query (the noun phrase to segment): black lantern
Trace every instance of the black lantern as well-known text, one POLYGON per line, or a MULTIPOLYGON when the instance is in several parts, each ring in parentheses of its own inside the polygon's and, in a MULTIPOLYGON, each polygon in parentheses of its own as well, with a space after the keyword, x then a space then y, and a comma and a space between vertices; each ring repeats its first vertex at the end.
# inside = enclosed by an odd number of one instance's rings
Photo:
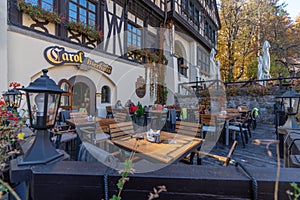
POLYGON ((285 107, 285 112, 287 113, 288 117, 287 121, 286 122, 282 127, 282 128, 293 129, 300 129, 295 119, 295 115, 297 114, 299 110, 300 94, 298 93, 290 87, 289 90, 284 93, 280 96, 279 96, 275 98, 280 98, 285 107))
POLYGON ((20 107, 20 105, 22 97, 22 93, 16 89, 14 88, 15 89, 11 89, 7 91, 3 94, 2 95, 6 104, 10 110, 15 111, 16 111, 16 109, 20 107))
POLYGON ((19 89, 26 91, 26 96, 29 114, 30 123, 31 127, 37 130, 35 141, 28 151, 25 154, 23 158, 19 158, 18 165, 39 164, 44 164, 54 160, 63 155, 64 154, 55 149, 51 142, 49 138, 47 129, 54 127, 59 105, 60 105, 60 97, 63 92, 53 80, 47 75, 48 69, 42 69, 43 75, 34 81, 30 83, 28 87, 19 89))

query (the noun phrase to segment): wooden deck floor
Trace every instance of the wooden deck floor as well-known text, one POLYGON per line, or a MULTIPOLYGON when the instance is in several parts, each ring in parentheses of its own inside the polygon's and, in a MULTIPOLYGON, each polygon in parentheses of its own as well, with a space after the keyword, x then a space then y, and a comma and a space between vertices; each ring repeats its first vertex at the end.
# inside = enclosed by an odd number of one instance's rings
MULTIPOLYGON (((234 160, 242 164, 246 167, 248 166, 255 167, 272 167, 277 168, 276 153, 276 144, 269 145, 269 149, 273 156, 268 156, 266 145, 256 145, 251 142, 256 139, 264 140, 269 140, 276 139, 275 129, 275 125, 261 124, 257 124, 257 128, 253 131, 251 128, 252 136, 244 149, 240 138, 236 138, 238 143, 231 157, 234 160)), ((218 147, 213 149, 210 153, 222 156, 227 156, 230 149, 230 145, 226 146, 222 144, 217 146, 218 147)), ((223 165, 221 162, 214 158, 209 157, 205 156, 202 161, 202 165, 223 165)), ((283 167, 283 159, 281 159, 281 167, 283 167)))

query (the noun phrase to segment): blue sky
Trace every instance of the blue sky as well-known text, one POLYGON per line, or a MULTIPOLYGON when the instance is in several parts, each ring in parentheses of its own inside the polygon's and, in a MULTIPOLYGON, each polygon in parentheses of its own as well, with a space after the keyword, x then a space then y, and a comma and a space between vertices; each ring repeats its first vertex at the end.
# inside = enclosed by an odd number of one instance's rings
POLYGON ((286 4, 288 4, 286 8, 285 8, 288 12, 289 13, 291 18, 294 19, 295 19, 295 18, 300 12, 300 0, 280 0, 280 3, 286 2, 286 4))

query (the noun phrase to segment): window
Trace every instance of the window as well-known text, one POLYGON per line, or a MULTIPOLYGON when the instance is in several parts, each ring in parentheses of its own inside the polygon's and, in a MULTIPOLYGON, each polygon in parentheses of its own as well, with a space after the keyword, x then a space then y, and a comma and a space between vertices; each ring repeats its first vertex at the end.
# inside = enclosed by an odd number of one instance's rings
POLYGON ((183 12, 187 12, 188 6, 187 5, 188 1, 186 0, 182 0, 181 7, 182 5, 182 10, 183 12))
POLYGON ((60 80, 58 84, 59 86, 65 93, 62 93, 61 97, 61 101, 60 108, 67 110, 71 110, 72 108, 72 86, 70 82, 71 81, 65 80, 67 79, 63 79, 61 80, 60 80))
POLYGON ((101 103, 109 103, 111 102, 110 98, 111 94, 110 88, 107 86, 103 86, 101 90, 102 95, 101 96, 101 103))
POLYGON ((127 31, 127 47, 135 47, 139 49, 141 49, 142 44, 141 43, 141 30, 136 27, 133 25, 129 23, 128 22, 127 31))
POLYGON ((93 27, 96 25, 96 4, 91 2, 92 1, 84 0, 70 0, 69 3, 69 21, 74 22, 78 22, 86 24, 93 27))
POLYGON ((184 58, 181 57, 177 59, 178 67, 178 71, 181 75, 186 76, 187 76, 187 67, 184 63, 184 58))
POLYGON ((207 74, 205 75, 209 75, 210 71, 210 64, 209 55, 206 51, 199 47, 197 49, 197 64, 200 68, 201 72, 207 74))
POLYGON ((196 7, 194 17, 194 23, 199 24, 199 11, 196 7))
POLYGON ((35 6, 39 6, 45 10, 53 12, 53 0, 25 0, 26 3, 29 3, 35 6))

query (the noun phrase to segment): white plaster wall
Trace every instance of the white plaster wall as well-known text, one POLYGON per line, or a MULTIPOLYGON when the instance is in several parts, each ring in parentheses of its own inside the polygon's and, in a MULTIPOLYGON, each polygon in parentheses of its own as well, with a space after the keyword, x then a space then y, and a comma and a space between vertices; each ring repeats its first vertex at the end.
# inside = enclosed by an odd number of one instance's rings
POLYGON ((0 1, 0 58, 1 62, 0 67, 0 92, 4 91, 8 89, 9 79, 8 81, 8 76, 7 50, 7 1, 0 1))
MULTIPOLYGON (((78 70, 78 67, 73 65, 55 66, 50 65, 44 58, 43 53, 46 48, 50 46, 61 46, 61 45, 40 40, 20 34, 11 32, 8 35, 9 46, 8 51, 10 81, 17 81, 21 83, 21 85, 28 86, 29 82, 34 80, 41 75, 41 70, 45 68, 49 70, 48 74, 56 83, 63 78, 68 79, 76 75, 82 75, 91 79, 94 83, 99 93, 104 85, 108 85, 111 89, 112 104, 114 105, 117 99, 121 100, 123 104, 129 99, 136 103, 139 101, 143 104, 150 104, 149 99, 146 99, 148 95, 142 99, 138 98, 135 93, 135 84, 139 76, 145 77, 144 65, 136 65, 132 63, 117 61, 115 57, 105 55, 101 56, 92 51, 90 52, 84 52, 86 57, 88 57, 98 62, 103 61, 103 62, 112 66, 112 73, 108 75, 93 68, 87 71, 78 70)), ((65 47, 66 52, 76 52, 79 50, 65 47)))

